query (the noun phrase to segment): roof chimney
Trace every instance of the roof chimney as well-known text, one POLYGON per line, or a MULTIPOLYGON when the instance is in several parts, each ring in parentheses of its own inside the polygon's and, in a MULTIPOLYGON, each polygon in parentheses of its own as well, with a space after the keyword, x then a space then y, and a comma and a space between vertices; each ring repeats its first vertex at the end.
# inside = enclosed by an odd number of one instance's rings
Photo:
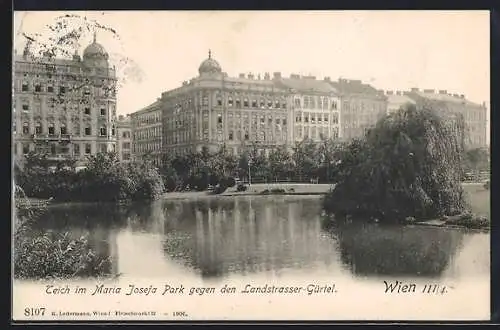
POLYGON ((415 88, 411 88, 411 92, 419 92, 419 88, 413 87, 415 88))
POLYGON ((429 93, 434 94, 435 92, 435 90, 433 89, 424 89, 424 93, 429 93))
POLYGON ((300 75, 296 74, 293 74, 293 72, 290 76, 291 79, 300 79, 300 75))
POLYGON ((457 97, 458 99, 459 95, 460 94, 455 93, 454 92, 453 97, 457 97))
POLYGON ((331 80, 331 78, 327 76, 328 77, 324 77, 324 81, 330 82, 331 80))
POLYGON ((439 90, 439 94, 447 94, 447 90, 439 90))
POLYGON ((281 79, 281 72, 275 72, 273 73, 274 79, 281 79))
POLYGON ((257 77, 258 80, 261 80, 261 77, 260 72, 257 77))
POLYGON ((248 74, 248 79, 254 79, 254 75, 251 73, 248 74))
POLYGON ((394 94, 392 90, 387 90, 386 93, 388 95, 393 95, 394 94))
POLYGON ((245 78, 245 74, 244 73, 240 73, 239 76, 239 78, 245 78))
POLYGON ((463 94, 461 94, 460 97, 461 99, 465 99, 465 95, 463 94))
POLYGON ((396 91, 396 95, 402 95, 402 92, 400 91, 396 91))
POLYGON ((266 80, 270 80, 270 75, 267 71, 264 75, 264 79, 266 80))

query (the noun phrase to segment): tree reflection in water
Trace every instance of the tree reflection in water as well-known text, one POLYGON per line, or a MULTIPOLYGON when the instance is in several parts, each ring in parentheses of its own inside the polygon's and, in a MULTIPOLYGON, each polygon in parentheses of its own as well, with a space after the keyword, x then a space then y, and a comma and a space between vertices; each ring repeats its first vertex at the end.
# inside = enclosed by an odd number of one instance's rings
POLYGON ((382 226, 375 224, 349 224, 347 225, 339 225, 332 229, 332 235, 338 240, 342 262, 349 267, 354 274, 363 276, 376 275, 405 276, 438 277, 447 269, 462 243, 464 233, 458 230, 433 227, 382 226))

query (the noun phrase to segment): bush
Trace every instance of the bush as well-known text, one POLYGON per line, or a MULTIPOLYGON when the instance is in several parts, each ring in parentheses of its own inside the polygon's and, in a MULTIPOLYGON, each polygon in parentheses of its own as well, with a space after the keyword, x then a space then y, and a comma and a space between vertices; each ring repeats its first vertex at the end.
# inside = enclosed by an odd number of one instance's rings
POLYGON ((90 156, 86 169, 77 172, 60 168, 53 172, 49 171, 47 165, 42 158, 38 159, 33 155, 23 170, 17 168, 16 181, 30 197, 45 198, 53 197, 57 200, 64 201, 72 200, 79 201, 95 201, 114 202, 128 200, 154 200, 159 198, 165 190, 163 179, 156 168, 148 163, 139 163, 121 164, 114 153, 105 153, 90 156))
POLYGON ((248 188, 249 187, 244 184, 240 183, 239 183, 236 190, 239 192, 243 192, 247 190, 248 188))
POLYGON ((490 227, 490 220, 483 216, 476 216, 468 212, 467 212, 460 215, 448 218, 445 223, 447 225, 452 225, 464 227, 471 229, 479 229, 486 228, 490 227))
POLYGON ((274 194, 284 194, 285 192, 285 190, 281 188, 273 188, 272 190, 271 188, 271 193, 274 194))
POLYGON ((229 177, 224 179, 225 183, 225 185, 229 188, 234 187, 236 184, 236 182, 234 178, 233 177, 229 177))
POLYGON ((14 277, 20 279, 63 279, 79 277, 97 277, 111 275, 111 264, 109 256, 100 256, 91 248, 85 236, 74 238, 68 233, 59 233, 49 232, 33 228, 33 223, 44 210, 17 206, 14 217, 15 228, 14 237, 14 277))

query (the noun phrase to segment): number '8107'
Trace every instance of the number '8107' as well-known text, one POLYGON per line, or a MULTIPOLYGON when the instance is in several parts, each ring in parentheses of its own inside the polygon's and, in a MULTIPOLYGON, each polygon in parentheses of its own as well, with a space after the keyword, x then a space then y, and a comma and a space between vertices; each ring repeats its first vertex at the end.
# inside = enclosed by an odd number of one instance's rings
POLYGON ((42 307, 43 308, 25 308, 24 313, 25 316, 43 316, 45 315, 45 311, 46 309, 42 307))

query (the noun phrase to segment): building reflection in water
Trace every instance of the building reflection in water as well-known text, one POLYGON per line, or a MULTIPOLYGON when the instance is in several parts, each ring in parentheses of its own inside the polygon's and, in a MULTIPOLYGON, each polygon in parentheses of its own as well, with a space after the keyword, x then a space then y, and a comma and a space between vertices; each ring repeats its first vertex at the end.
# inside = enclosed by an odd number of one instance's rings
POLYGON ((165 235, 164 248, 166 254, 195 268, 205 277, 217 277, 229 273, 236 272, 244 274, 265 271, 277 271, 287 268, 302 268, 313 267, 317 263, 330 265, 337 256, 334 242, 330 239, 322 240, 319 216, 317 210, 317 201, 313 200, 306 203, 273 198, 268 199, 264 198, 256 199, 243 197, 230 199, 214 199, 195 202, 165 203, 166 225, 171 230, 165 235), (177 236, 184 238, 181 242, 177 236), (190 217, 194 212, 194 218, 190 217))
POLYGON ((483 255, 489 256, 488 236, 438 228, 365 225, 347 225, 328 230, 321 229, 320 199, 312 197, 271 196, 263 197, 242 196, 234 198, 217 197, 191 201, 159 201, 145 205, 137 204, 125 209, 108 205, 71 205, 51 207, 37 224, 45 230, 68 232, 75 238, 88 234, 90 246, 100 255, 110 257, 111 263, 109 273, 168 276, 180 271, 208 278, 217 278, 232 273, 247 275, 263 272, 272 272, 278 276, 288 270, 300 270, 312 275, 317 269, 337 277, 339 273, 364 276, 388 275, 393 276, 420 276, 424 277, 455 276, 476 263, 475 269, 489 273, 489 258, 479 258, 483 255))

